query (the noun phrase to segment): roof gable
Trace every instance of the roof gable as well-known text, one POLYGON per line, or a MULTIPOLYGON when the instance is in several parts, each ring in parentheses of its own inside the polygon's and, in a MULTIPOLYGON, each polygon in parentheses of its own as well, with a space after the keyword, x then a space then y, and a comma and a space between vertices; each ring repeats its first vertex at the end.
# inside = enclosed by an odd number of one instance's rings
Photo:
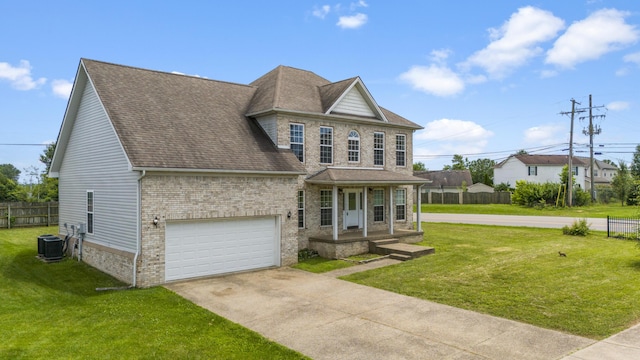
POLYGON ((334 89, 334 93, 337 93, 334 88, 343 89, 335 100, 330 102, 328 98, 325 101, 325 108, 328 107, 325 112, 327 114, 342 114, 374 118, 387 122, 385 115, 380 109, 360 78, 356 77, 331 85, 334 89), (349 86, 344 87, 345 83, 349 86))
MULTIPOLYGON (((240 172, 303 172, 302 166, 291 152, 277 149, 255 121, 244 116, 255 91, 254 87, 175 74, 148 70, 82 59, 80 69, 94 88, 124 149, 133 169, 240 172)), ((73 111, 67 111, 72 117, 73 111)))

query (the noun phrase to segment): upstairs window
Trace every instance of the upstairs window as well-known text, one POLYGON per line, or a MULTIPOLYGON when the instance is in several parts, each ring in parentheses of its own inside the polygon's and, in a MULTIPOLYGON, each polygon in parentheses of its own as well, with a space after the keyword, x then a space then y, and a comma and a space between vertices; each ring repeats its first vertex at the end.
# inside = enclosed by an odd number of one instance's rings
POLYGON ((333 161, 333 128, 329 127, 320 127, 320 164, 331 164, 333 161))
POLYGON ((360 138, 358 132, 354 130, 351 130, 348 136, 348 162, 359 162, 360 158, 360 138))
POLYGON ((399 166, 406 166, 406 137, 407 136, 398 134, 397 136, 396 134, 396 165, 399 166))
POLYGON ((573 167, 572 172, 572 173, 574 176, 578 176, 578 167, 576 166, 577 167, 573 167))
POLYGON ((296 156, 300 162, 304 162, 304 125, 300 124, 290 124, 290 147, 293 152, 296 156))
POLYGON ((375 132, 374 135, 374 165, 381 166, 385 165, 384 164, 384 135, 386 134, 379 132, 375 132))
POLYGON ((537 176, 537 166, 528 166, 528 175, 531 176, 537 176))

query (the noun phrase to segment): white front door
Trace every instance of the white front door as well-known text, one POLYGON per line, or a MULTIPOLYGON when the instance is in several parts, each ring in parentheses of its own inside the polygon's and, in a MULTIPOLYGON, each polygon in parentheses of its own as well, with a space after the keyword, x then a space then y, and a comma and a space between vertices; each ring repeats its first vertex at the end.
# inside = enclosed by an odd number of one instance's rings
POLYGON ((344 196, 343 227, 346 229, 352 227, 362 228, 361 220, 362 216, 362 191, 358 190, 344 190, 344 196))

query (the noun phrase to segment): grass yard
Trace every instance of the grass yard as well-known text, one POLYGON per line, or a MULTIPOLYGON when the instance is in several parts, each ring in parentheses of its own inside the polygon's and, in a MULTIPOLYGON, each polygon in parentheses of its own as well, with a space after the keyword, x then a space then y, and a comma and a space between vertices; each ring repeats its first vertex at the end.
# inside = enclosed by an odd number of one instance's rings
POLYGON ((123 286, 118 281, 76 260, 66 259, 62 262, 46 264, 37 259, 37 235, 56 232, 57 228, 39 228, 0 230, 0 339, 0 359, 75 358, 154 359, 301 359, 305 356, 272 342, 253 332, 197 306, 162 287, 116 291, 95 291, 99 287, 123 286))
POLYGON ((603 205, 599 204, 582 207, 561 208, 547 207, 540 209, 525 207, 517 205, 493 204, 466 204, 462 205, 450 204, 422 204, 421 208, 423 213, 449 213, 472 214, 516 215, 541 216, 558 216, 573 217, 596 218, 606 218, 608 215, 622 217, 640 216, 640 207, 636 206, 622 206, 619 204, 611 204, 603 205))
POLYGON ((435 247, 436 254, 391 266, 346 276, 346 280, 436 302, 541 326, 595 339, 601 339, 627 328, 640 320, 640 249, 636 242, 606 238, 606 233, 595 232, 585 238, 562 235, 561 229, 544 229, 431 223, 424 225, 426 245, 435 247), (558 251, 566 252, 567 257, 560 257, 558 251))

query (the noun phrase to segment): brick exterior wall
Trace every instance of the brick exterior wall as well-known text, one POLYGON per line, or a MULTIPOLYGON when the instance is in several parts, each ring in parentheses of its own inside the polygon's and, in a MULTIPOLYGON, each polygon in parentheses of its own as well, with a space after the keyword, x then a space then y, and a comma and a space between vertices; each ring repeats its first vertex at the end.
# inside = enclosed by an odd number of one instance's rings
POLYGON ((126 251, 122 251, 97 244, 88 241, 84 241, 82 247, 82 261, 112 276, 121 281, 131 284, 133 283, 133 260, 136 254, 126 251))
POLYGON ((142 179, 141 202, 142 231, 141 238, 141 255, 138 260, 137 277, 137 285, 143 287, 165 283, 165 230, 167 221, 218 219, 222 218, 268 216, 281 216, 281 266, 287 266, 297 262, 298 245, 297 236, 297 195, 296 191, 297 177, 249 176, 205 176, 173 175, 148 175, 142 179), (156 228, 151 222, 156 215, 160 220, 156 228), (292 218, 288 219, 287 214, 291 210, 292 218))

